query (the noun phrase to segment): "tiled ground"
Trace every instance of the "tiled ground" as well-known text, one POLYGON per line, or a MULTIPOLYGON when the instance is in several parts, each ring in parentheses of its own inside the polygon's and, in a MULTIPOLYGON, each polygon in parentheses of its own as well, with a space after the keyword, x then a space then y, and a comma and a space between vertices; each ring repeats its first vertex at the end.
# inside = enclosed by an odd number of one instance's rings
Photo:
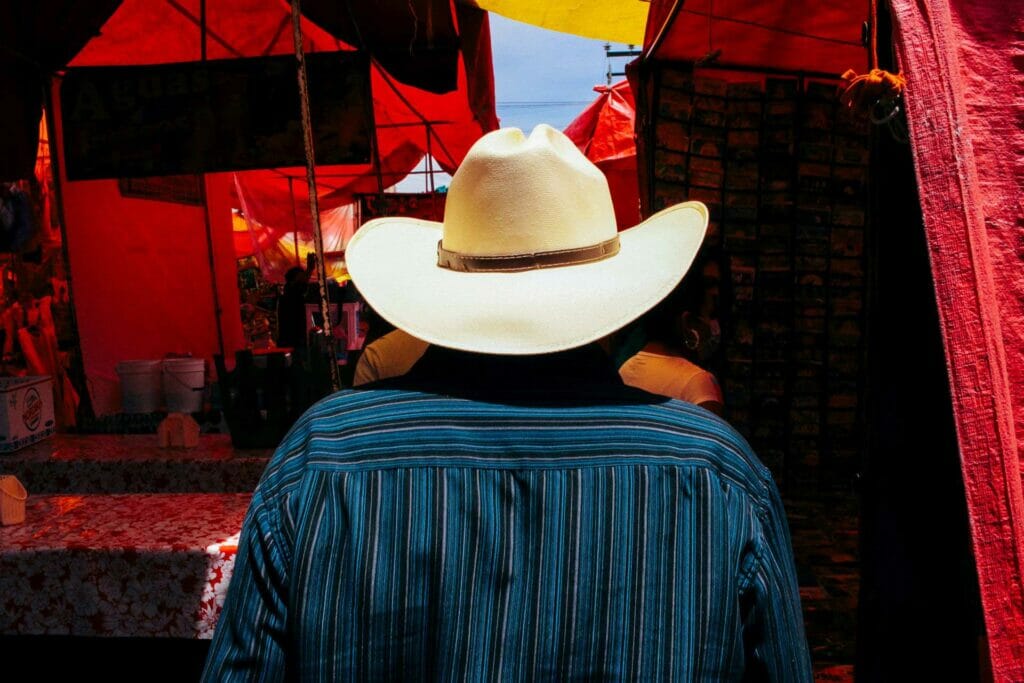
POLYGON ((859 575, 857 560, 858 523, 856 498, 834 493, 826 498, 812 498, 786 499, 786 507, 790 524, 808 638, 812 653, 816 681, 828 683, 845 683, 853 681, 853 664, 855 652, 855 624, 859 575))

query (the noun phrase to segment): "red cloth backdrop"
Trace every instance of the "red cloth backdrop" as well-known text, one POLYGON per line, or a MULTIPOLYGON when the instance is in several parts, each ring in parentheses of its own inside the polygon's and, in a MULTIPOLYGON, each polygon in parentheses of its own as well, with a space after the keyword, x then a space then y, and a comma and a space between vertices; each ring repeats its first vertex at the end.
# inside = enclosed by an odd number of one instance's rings
MULTIPOLYGON (((115 366, 119 360, 162 358, 167 353, 189 353, 209 360, 219 347, 203 207, 145 199, 122 198, 115 180, 66 182, 64 189, 66 230, 81 347, 93 405, 99 415, 117 411, 121 407, 115 366)), ((231 215, 230 174, 210 174, 205 179, 220 309, 219 321, 227 351, 243 347, 231 215)))
POLYGON ((993 671, 998 681, 1024 681, 1024 502, 1021 483, 1021 445, 1024 441, 1024 265, 1021 261, 1021 231, 1024 226, 1024 138, 1020 117, 1024 93, 1020 70, 1024 52, 1019 11, 1015 18, 1006 4, 989 0, 934 0, 926 3, 892 0, 898 60, 908 80, 906 100, 914 157, 947 357, 972 534, 993 671))

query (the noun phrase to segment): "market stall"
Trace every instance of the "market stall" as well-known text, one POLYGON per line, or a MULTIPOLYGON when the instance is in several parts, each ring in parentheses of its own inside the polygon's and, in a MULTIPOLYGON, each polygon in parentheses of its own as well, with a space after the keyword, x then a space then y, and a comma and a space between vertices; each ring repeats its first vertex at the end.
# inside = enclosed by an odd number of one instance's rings
MULTIPOLYGON (((704 274, 729 293, 722 305, 725 340, 716 368, 725 381, 728 415, 772 466, 788 492, 862 493, 860 598, 847 582, 803 587, 859 613, 863 673, 889 663, 907 678, 970 674, 1004 680, 1024 680, 1024 513, 1018 444, 1024 415, 1019 246, 1021 167, 1015 27, 997 2, 874 3, 596 2, 583 13, 577 3, 524 0, 464 0, 450 17, 465 43, 459 60, 441 53, 421 71, 398 50, 384 51, 370 75, 377 141, 368 162, 322 169, 309 195, 298 188, 307 176, 296 168, 201 175, 191 189, 174 182, 139 190, 113 180, 69 180, 63 168, 54 176, 65 188, 67 246, 87 377, 102 405, 113 405, 113 363, 130 356, 163 356, 171 329, 175 346, 202 357, 240 347, 232 208, 279 240, 309 230, 323 211, 349 204, 356 192, 378 192, 429 154, 451 171, 475 137, 495 124, 485 17, 478 6, 553 28, 645 45, 630 81, 637 108, 638 197, 645 215, 670 202, 697 197, 712 206, 714 225, 704 274), (874 67, 906 78, 904 91, 868 99, 868 115, 885 127, 873 128, 837 98, 844 70, 865 74, 874 67), (423 72, 445 73, 453 90, 423 72)), ((64 67, 247 57, 291 53, 287 3, 258 0, 150 3, 137 0, 75 7, 64 22, 54 22, 54 6, 23 10, 0 33, 19 53, 2 55, 0 85, 23 105, 2 110, 3 131, 23 131, 0 163, 28 169, 35 152, 41 94, 23 61, 48 74, 64 67)), ((351 50, 352 26, 333 25, 329 11, 322 26, 303 18, 299 42, 312 52, 351 50)), ((69 501, 63 496, 34 501, 32 511, 54 528, 69 501)), ((186 548, 217 546, 215 565, 229 552, 230 537, 189 537, 186 548)), ((837 508, 826 495, 808 510, 832 520, 837 508)), ((20 562, 34 552, 20 538, 10 562, 20 562)), ((817 562, 849 567, 854 561, 841 553, 817 562)), ((211 563, 202 558, 195 575, 205 577, 211 563)))
MULTIPOLYGON (((125 359, 162 357, 168 353, 188 353, 209 359, 217 352, 229 356, 245 344, 239 322, 231 209, 244 209, 241 216, 273 231, 310 234, 311 222, 305 173, 297 167, 202 175, 191 189, 172 179, 154 179, 141 191, 125 192, 123 180, 68 180, 66 169, 61 169, 69 256, 72 263, 85 371, 98 414, 118 409, 116 363, 125 359)), ((385 11, 359 17, 358 34, 364 42, 373 43, 379 61, 371 67, 372 102, 365 102, 374 130, 372 153, 363 163, 318 167, 316 187, 321 212, 351 204, 354 192, 379 192, 408 173, 428 153, 444 168, 453 169, 476 136, 495 126, 486 13, 470 8, 445 7, 433 34, 390 36, 385 11), (405 45, 430 47, 428 70, 401 67, 409 59, 391 56, 389 41, 419 40, 405 45), (395 74, 380 67, 390 63, 395 74)), ((46 42, 18 54, 41 53, 58 68, 67 63, 72 69, 105 65, 168 64, 185 60, 218 60, 293 53, 289 5, 273 0, 223 0, 192 8, 175 3, 122 2, 95 8, 95 16, 82 17, 82 25, 103 24, 100 31, 67 38, 55 31, 51 38, 66 51, 50 56, 46 42)), ((304 18, 301 22, 304 49, 313 53, 351 50, 352 46, 304 18)), ((52 8, 44 4, 21 18, 23 28, 40 36, 49 31, 52 8)), ((313 2, 308 9, 330 23, 338 19, 313 2)), ((352 27, 331 25, 336 33, 354 41, 352 27)), ((172 149, 153 150, 165 160, 172 149)), ((226 139, 212 142, 221 147, 232 143, 226 139)))

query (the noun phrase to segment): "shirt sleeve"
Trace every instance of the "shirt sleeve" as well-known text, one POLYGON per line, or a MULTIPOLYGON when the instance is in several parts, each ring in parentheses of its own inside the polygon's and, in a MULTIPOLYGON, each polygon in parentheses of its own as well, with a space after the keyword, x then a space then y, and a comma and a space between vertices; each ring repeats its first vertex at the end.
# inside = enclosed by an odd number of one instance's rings
POLYGON ((696 405, 708 402, 724 403, 721 389, 716 379, 713 374, 707 371, 702 370, 695 374, 686 384, 682 392, 686 400, 696 405))
POLYGON ((225 604, 219 619, 202 677, 203 681, 229 682, 242 681, 280 681, 285 679, 285 661, 287 601, 286 561, 281 546, 275 539, 272 510, 266 505, 258 488, 245 518, 239 541, 238 550, 225 604))
POLYGON ((804 629, 799 591, 789 532, 781 500, 773 483, 769 481, 769 502, 759 515, 761 523, 753 544, 753 561, 741 588, 741 593, 744 597, 744 640, 747 664, 745 680, 811 683, 813 678, 810 656, 804 629))

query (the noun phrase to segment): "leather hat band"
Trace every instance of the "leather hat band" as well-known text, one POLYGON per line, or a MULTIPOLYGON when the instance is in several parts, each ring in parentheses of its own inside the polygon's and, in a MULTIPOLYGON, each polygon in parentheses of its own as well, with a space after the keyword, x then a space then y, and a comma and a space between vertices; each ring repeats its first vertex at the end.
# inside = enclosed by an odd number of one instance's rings
POLYGON ((512 272, 580 264, 599 261, 615 255, 619 252, 620 246, 618 235, 596 245, 578 248, 514 255, 480 256, 462 254, 444 249, 440 240, 437 249, 439 267, 462 272, 512 272))

